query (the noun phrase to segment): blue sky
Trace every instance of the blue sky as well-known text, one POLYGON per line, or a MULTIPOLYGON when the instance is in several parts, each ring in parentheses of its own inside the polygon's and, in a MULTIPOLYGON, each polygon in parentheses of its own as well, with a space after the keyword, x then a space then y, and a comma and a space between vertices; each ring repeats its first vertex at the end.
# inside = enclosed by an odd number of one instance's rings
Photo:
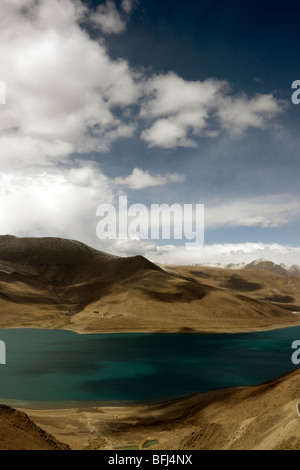
POLYGON ((300 263, 299 143, 300 108, 291 102, 292 82, 300 78, 298 54, 299 33, 298 20, 300 9, 296 2, 286 2, 285 6, 263 2, 214 1, 124 0, 120 1, 16 0, 13 5, 7 0, 3 0, 0 28, 0 79, 6 83, 6 105, 0 105, 1 232, 24 236, 59 236, 77 239, 97 248, 121 255, 141 254, 158 263, 209 263, 246 262, 262 257, 289 264, 300 263), (127 195, 130 204, 205 204, 205 246, 192 253, 185 250, 184 240, 101 240, 96 236, 97 206, 106 203, 117 205, 119 195, 127 195))

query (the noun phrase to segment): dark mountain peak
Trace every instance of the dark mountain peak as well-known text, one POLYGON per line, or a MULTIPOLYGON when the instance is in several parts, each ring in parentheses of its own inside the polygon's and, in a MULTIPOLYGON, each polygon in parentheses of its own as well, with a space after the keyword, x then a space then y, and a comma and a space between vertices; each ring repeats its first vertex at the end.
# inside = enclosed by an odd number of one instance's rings
POLYGON ((115 256, 92 248, 79 241, 52 237, 17 237, 9 235, 0 236, 0 270, 7 273, 14 272, 35 276, 40 276, 45 279, 60 282, 80 282, 103 275, 109 278, 109 274, 118 274, 118 278, 124 270, 124 275, 142 269, 160 269, 154 264, 141 256, 137 256, 126 258, 115 256))

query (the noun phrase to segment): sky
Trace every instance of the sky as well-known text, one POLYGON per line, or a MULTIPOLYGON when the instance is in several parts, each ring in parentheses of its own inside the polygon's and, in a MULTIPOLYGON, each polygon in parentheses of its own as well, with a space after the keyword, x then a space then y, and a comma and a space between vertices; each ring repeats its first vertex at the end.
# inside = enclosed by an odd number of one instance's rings
POLYGON ((5 85, 5 103, 0 98, 0 233, 21 236, 54 236, 79 240, 97 249, 121 256, 142 255, 157 263, 190 264, 242 263, 262 258, 289 265, 300 264, 300 201, 299 197, 300 107, 292 102, 292 83, 300 78, 298 17, 300 8, 296 1, 281 5, 255 0, 250 2, 207 0, 188 1, 128 0, 85 1, 77 0, 1 0, 0 33, 0 83, 5 85), (174 236, 177 221, 173 220, 169 237, 152 237, 151 227, 158 229, 160 221, 150 217, 154 204, 193 208, 193 227, 199 228, 196 207, 204 207, 203 243, 187 250, 187 238, 174 236), (120 206, 120 196, 126 196, 135 230, 126 235, 114 232, 113 207, 117 217, 126 210, 120 206), (99 224, 102 219, 108 221, 106 237, 99 224))

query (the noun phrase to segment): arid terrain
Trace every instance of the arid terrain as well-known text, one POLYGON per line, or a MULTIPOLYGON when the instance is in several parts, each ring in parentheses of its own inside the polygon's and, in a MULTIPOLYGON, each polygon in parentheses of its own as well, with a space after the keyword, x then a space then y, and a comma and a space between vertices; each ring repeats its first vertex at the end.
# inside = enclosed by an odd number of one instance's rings
POLYGON ((0 236, 0 328, 24 327, 63 328, 79 332, 129 332, 150 331, 173 332, 177 331, 228 332, 262 330, 300 324, 300 318, 294 312, 300 312, 300 277, 283 276, 261 269, 237 270, 191 266, 168 266, 160 267, 140 256, 125 258, 113 256, 93 249, 79 242, 53 238, 18 238, 10 236, 0 236))
POLYGON ((69 445, 73 449, 125 449, 198 450, 211 450, 243 449, 256 450, 289 449, 300 450, 300 417, 297 410, 297 404, 300 400, 300 372, 298 370, 260 385, 251 387, 238 387, 199 394, 178 400, 157 405, 124 407, 90 407, 73 409, 37 410, 25 410, 32 420, 60 441, 69 445))
POLYGON ((0 450, 70 450, 70 447, 58 441, 52 436, 40 428, 23 412, 5 405, 0 405, 0 450))
MULTIPOLYGON (((246 269, 229 269, 198 266, 157 266, 141 256, 121 258, 95 250, 79 242, 54 238, 18 238, 6 235, 0 237, 0 328, 30 327, 70 329, 79 333, 107 332, 239 332, 270 329, 300 325, 300 277, 277 269, 264 269, 255 264, 246 269)), ((7 406, 0 406, 1 436, 1 448, 56 449, 112 449, 128 448, 145 449, 300 449, 300 419, 296 407, 300 399, 300 378, 298 370, 260 385, 212 391, 157 405, 122 407, 88 406, 69 409, 25 409, 26 415, 7 406)))

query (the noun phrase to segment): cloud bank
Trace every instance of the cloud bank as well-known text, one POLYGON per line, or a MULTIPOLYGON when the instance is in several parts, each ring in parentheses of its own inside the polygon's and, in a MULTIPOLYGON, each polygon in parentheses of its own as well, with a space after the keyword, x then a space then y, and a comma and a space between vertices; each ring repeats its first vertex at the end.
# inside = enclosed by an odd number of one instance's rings
POLYGON ((224 267, 229 264, 249 263, 253 261, 261 258, 289 266, 296 264, 300 266, 300 247, 293 247, 275 243, 263 243, 259 242, 255 243, 230 243, 205 245, 201 248, 193 250, 188 250, 183 246, 168 245, 160 246, 149 240, 117 240, 107 242, 102 245, 106 250, 113 254, 118 254, 122 256, 129 255, 139 254, 146 257, 153 262, 164 265, 203 265, 224 267))
POLYGON ((286 195, 269 195, 260 197, 239 199, 239 200, 223 202, 215 205, 206 206, 205 215, 205 228, 212 229, 220 227, 260 227, 265 228, 282 226, 294 220, 300 219, 300 199, 286 195))

